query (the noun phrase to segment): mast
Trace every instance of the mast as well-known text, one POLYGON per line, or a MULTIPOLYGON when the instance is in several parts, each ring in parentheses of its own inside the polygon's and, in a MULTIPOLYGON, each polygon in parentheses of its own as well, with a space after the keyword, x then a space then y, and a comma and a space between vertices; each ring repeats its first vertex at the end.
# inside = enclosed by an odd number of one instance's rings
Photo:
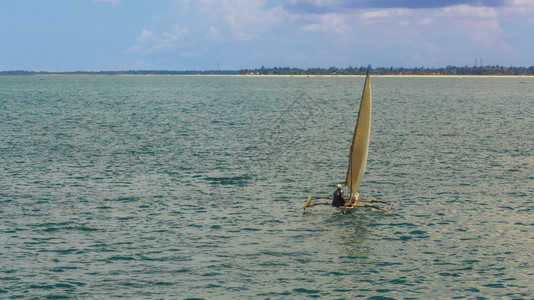
POLYGON ((372 101, 371 100, 371 88, 369 76, 369 72, 367 72, 361 99, 357 122, 355 126, 354 135, 351 143, 348 167, 345 184, 349 188, 350 192, 349 202, 352 200, 357 201, 358 199, 357 192, 361 183, 365 171, 370 138, 371 118, 372 101))

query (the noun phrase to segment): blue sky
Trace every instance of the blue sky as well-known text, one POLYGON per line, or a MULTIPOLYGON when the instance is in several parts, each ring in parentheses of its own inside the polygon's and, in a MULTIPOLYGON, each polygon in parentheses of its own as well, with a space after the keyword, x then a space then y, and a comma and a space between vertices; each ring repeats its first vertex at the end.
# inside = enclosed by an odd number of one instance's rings
POLYGON ((474 64, 516 66, 534 66, 534 0, 246 0, 0 0, 0 70, 64 71, 135 70, 232 70, 261 67, 355 67, 371 65, 375 67, 443 67, 449 65, 461 66, 474 64))

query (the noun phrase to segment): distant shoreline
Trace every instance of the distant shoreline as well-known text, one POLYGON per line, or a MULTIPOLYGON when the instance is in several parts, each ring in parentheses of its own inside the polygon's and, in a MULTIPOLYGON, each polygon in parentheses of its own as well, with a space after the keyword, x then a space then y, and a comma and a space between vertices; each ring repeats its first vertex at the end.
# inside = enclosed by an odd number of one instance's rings
POLYGON ((331 67, 327 69, 323 68, 310 68, 306 69, 285 67, 260 68, 250 69, 228 70, 185 70, 181 71, 167 70, 133 70, 111 71, 32 71, 19 70, 0 71, 0 75, 102 75, 117 76, 121 75, 162 76, 180 75, 195 76, 255 76, 318 77, 362 76, 368 72, 374 76, 387 76, 396 77, 400 76, 411 77, 477 77, 481 76, 492 77, 530 77, 534 76, 534 66, 527 67, 501 66, 451 66, 436 68, 414 67, 416 68, 392 67, 373 67, 369 65, 356 68, 351 66, 347 68, 343 68, 331 67))
MULTIPOLYGON (((143 76, 147 77, 156 76, 173 76, 196 77, 245 77, 252 78, 287 77, 310 78, 328 77, 332 78, 355 77, 365 77, 365 75, 359 74, 352 75, 324 74, 264 74, 234 74, 230 73, 226 74, 199 74, 189 73, 185 74, 175 73, 125 73, 91 72, 28 72, 22 73, 4 72, 0 72, 0 76, 143 76)), ((412 78, 479 78, 483 77, 488 78, 534 78, 534 75, 473 75, 471 74, 463 75, 424 74, 420 75, 406 74, 374 74, 370 71, 370 75, 374 77, 393 78, 397 77, 412 78)))

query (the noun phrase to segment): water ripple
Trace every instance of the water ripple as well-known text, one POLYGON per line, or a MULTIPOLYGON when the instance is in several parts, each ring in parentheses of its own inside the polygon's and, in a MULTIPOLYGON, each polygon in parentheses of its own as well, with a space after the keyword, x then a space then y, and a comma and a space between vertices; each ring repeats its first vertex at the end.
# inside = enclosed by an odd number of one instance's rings
POLYGON ((0 227, 1 237, 0 292, 2 298, 300 298, 432 299, 437 298, 528 298, 533 296, 531 250, 534 246, 531 213, 534 207, 533 113, 534 81, 524 78, 482 78, 373 78, 373 124, 367 172, 359 194, 363 197, 395 201, 394 210, 388 214, 361 209, 346 215, 327 205, 304 213, 299 207, 308 195, 328 195, 344 179, 349 141, 352 134, 363 77, 279 77, 111 76, 3 76, 0 80, 0 154, 0 227))

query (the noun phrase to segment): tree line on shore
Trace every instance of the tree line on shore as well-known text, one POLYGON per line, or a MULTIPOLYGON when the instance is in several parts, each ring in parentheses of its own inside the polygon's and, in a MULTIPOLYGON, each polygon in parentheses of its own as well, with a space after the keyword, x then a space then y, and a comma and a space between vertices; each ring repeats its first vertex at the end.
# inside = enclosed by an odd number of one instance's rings
POLYGON ((322 68, 312 68, 308 69, 290 68, 286 67, 282 68, 266 68, 262 66, 261 68, 249 70, 249 69, 240 70, 238 74, 261 75, 365 75, 368 69, 371 74, 378 75, 534 75, 534 66, 526 67, 485 66, 466 66, 462 67, 452 66, 448 66, 441 68, 433 68, 417 67, 413 68, 393 67, 388 68, 382 67, 373 68, 369 65, 367 67, 363 67, 356 68, 351 66, 347 68, 343 68, 331 67, 326 69, 322 68))
POLYGON ((81 75, 365 75, 367 71, 374 75, 515 75, 513 76, 527 75, 534 76, 534 66, 526 67, 482 66, 466 66, 462 67, 452 66, 448 66, 440 68, 435 68, 417 67, 413 68, 393 67, 380 67, 374 68, 370 65, 367 66, 342 68, 333 67, 327 68, 310 68, 306 69, 286 67, 258 68, 252 69, 230 70, 218 70, 196 71, 192 70, 182 71, 152 70, 107 71, 74 71, 58 72, 36 71, 0 71, 0 75, 29 75, 52 74, 81 75))

